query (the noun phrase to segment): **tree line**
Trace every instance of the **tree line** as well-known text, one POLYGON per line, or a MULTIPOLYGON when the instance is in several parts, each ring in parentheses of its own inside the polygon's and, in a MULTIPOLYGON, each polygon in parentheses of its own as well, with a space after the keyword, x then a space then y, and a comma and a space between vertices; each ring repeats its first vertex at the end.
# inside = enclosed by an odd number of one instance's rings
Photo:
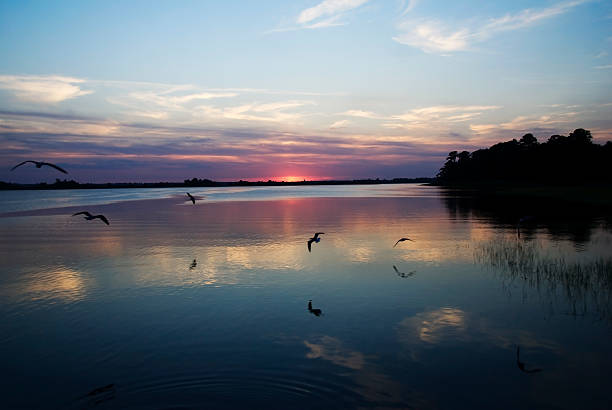
POLYGON ((568 136, 553 135, 545 142, 541 143, 530 133, 526 134, 518 140, 514 139, 496 144, 488 148, 477 150, 471 153, 467 151, 453 151, 449 153, 445 163, 437 175, 438 182, 444 184, 472 182, 490 182, 494 181, 519 182, 532 182, 557 184, 594 181, 601 182, 612 182, 612 142, 608 141, 603 145, 593 143, 590 131, 580 128, 571 132, 568 136))

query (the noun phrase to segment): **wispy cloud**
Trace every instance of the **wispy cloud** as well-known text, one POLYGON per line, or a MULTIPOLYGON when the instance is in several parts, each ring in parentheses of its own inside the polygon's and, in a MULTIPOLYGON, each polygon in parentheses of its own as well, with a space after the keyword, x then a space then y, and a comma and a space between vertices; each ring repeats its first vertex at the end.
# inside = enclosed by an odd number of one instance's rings
POLYGON ((329 126, 330 129, 334 129, 345 128, 350 124, 350 121, 348 120, 340 120, 333 123, 329 126))
POLYGON ((368 2, 370 0, 325 0, 320 3, 312 7, 302 10, 297 17, 294 24, 288 26, 276 28, 268 31, 267 33, 290 31, 304 29, 315 29, 346 25, 347 23, 340 20, 344 13, 359 7, 368 2))
POLYGON ((492 106, 470 105, 465 106, 449 105, 439 105, 412 109, 402 114, 386 116, 369 111, 355 110, 349 110, 340 114, 353 117, 387 121, 381 125, 389 129, 404 129, 430 127, 435 124, 464 122, 480 116, 483 112, 500 109, 502 106, 492 106))
POLYGON ((602 69, 600 70, 607 69, 612 69, 612 64, 607 64, 609 65, 601 65, 593 67, 596 69, 602 69))
POLYGON ((29 76, 7 75, 0 75, 0 89, 4 89, 11 92, 18 98, 25 101, 37 103, 58 103, 70 99, 93 93, 91 90, 81 90, 80 85, 86 80, 71 77, 59 76, 29 76))
POLYGON ((515 30, 530 26, 567 12, 573 8, 584 3, 589 0, 578 0, 559 3, 549 7, 540 9, 526 9, 514 14, 507 14, 501 17, 488 19, 486 23, 480 26, 464 27, 450 27, 446 24, 436 20, 422 20, 418 21, 408 20, 401 22, 398 26, 400 34, 393 38, 396 42, 418 48, 428 53, 444 53, 467 50, 475 43, 484 41, 498 33, 515 30))
POLYGON ((349 110, 339 114, 342 115, 354 117, 372 119, 383 119, 387 118, 383 116, 370 111, 356 110, 349 110))
POLYGON ((608 52, 606 51, 603 51, 599 52, 596 56, 595 54, 594 58, 602 58, 608 56, 608 52))
POLYGON ((335 17, 340 13, 348 11, 358 7, 366 3, 369 0, 325 0, 315 6, 304 10, 300 13, 297 19, 297 24, 308 24, 322 17, 335 17))
POLYGON ((286 112, 287 110, 308 105, 313 105, 315 102, 307 101, 295 101, 286 101, 270 103, 254 103, 228 107, 218 107, 207 105, 202 105, 197 108, 201 114, 210 119, 221 119, 251 121, 278 122, 294 122, 300 119, 304 115, 296 112, 286 112))
POLYGON ((548 113, 543 115, 529 116, 519 116, 509 121, 496 124, 470 124, 470 129, 477 134, 487 134, 498 133, 506 131, 516 133, 535 130, 544 128, 549 129, 555 129, 562 126, 564 127, 578 118, 579 112, 570 111, 568 112, 562 112, 548 113))
POLYGON ((416 7, 420 0, 406 0, 408 1, 403 0, 400 9, 402 10, 401 12, 401 16, 404 16, 416 7))

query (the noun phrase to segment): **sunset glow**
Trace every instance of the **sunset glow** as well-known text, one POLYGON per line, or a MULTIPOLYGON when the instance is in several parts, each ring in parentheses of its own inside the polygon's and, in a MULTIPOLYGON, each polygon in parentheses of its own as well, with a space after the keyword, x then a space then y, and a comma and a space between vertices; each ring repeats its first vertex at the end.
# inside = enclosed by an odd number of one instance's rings
POLYGON ((34 1, 24 7, 18 2, 3 2, 0 6, 0 102, 0 180, 23 183, 55 180, 58 175, 47 169, 37 171, 23 166, 18 173, 8 169, 26 159, 52 159, 70 171, 70 178, 80 182, 179 181, 196 177, 217 180, 302 180, 419 177, 435 177, 450 150, 475 150, 531 132, 541 140, 556 134, 566 135, 575 128, 589 128, 596 143, 612 138, 612 32, 609 22, 612 3, 593 1, 537 1, 527 4, 463 2, 461 6, 434 1, 302 0, 290 3, 274 0, 259 2, 192 2, 179 6, 164 2, 153 5, 135 2, 108 7, 102 2, 56 3, 34 1), (573 33, 566 27, 590 27, 573 33))

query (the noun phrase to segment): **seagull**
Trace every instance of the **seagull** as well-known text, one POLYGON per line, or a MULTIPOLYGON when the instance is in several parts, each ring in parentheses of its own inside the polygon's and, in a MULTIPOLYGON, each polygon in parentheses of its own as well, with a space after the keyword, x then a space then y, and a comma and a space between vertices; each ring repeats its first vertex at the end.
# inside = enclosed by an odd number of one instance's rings
POLYGON ((309 252, 311 252, 311 246, 312 242, 319 243, 321 239, 320 237, 319 239, 319 235, 324 234, 323 232, 316 232, 313 237, 309 239, 307 243, 309 252))
POLYGON ((402 238, 398 240, 393 247, 397 247, 396 246, 399 242, 408 241, 406 240, 410 241, 414 241, 412 239, 408 238, 402 238))
POLYGON ((312 302, 310 299, 308 303, 308 308, 309 312, 313 314, 318 317, 318 316, 322 315, 322 313, 321 309, 315 308, 314 310, 312 307, 312 302))
POLYGON ((196 200, 195 197, 194 198, 191 194, 187 192, 186 195, 187 193, 187 195, 194 205, 195 205, 196 200))
POLYGON ((197 262, 195 258, 192 263, 190 265, 189 269, 192 270, 197 266, 197 262))
POLYGON ((108 225, 110 225, 110 224, 107 218, 103 215, 91 215, 89 212, 85 211, 81 211, 83 212, 78 212, 72 215, 72 216, 81 215, 81 214, 85 215, 84 218, 85 219, 87 220, 100 219, 105 223, 108 225))
POLYGON ((517 365, 522 372, 529 373, 535 373, 540 372, 543 370, 539 368, 533 369, 526 369, 525 367, 525 363, 520 361, 519 355, 520 353, 520 346, 517 346, 517 365))
POLYGON ((25 164, 30 162, 36 165, 36 168, 40 168, 43 166, 49 166, 54 168, 58 170, 63 173, 67 174, 69 173, 60 167, 54 164, 40 161, 41 162, 37 161, 28 160, 22 162, 11 168, 11 172, 12 171, 18 167, 25 164))
POLYGON ((393 267, 393 268, 399 277, 406 278, 412 276, 416 273, 416 271, 412 271, 408 273, 400 272, 394 264, 393 267))

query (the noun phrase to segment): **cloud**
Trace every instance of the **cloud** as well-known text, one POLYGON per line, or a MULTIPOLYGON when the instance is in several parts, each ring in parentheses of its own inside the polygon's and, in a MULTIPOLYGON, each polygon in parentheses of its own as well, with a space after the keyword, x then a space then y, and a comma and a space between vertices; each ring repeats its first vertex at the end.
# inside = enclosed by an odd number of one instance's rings
POLYGON ((6 75, 0 75, 0 89, 4 89, 13 92, 16 97, 29 102, 40 103, 58 103, 70 99, 93 93, 91 90, 82 90, 78 84, 84 83, 86 80, 71 77, 57 76, 28 76, 6 75))
POLYGON ((297 24, 304 24, 309 23, 323 16, 336 16, 340 13, 348 11, 358 7, 366 3, 369 0, 325 0, 315 6, 304 10, 298 15, 297 24))
POLYGON ((356 110, 349 110, 339 114, 354 117, 364 118, 371 119, 385 119, 385 117, 370 111, 356 110))
POLYGON ((507 131, 514 132, 522 132, 540 129, 544 132, 544 129, 554 131, 558 127, 575 121, 579 113, 573 112, 564 112, 550 113, 538 116, 519 116, 509 121, 496 124, 470 124, 470 129, 477 134, 489 134, 507 131))
POLYGON ((416 21, 408 20, 401 22, 398 26, 400 34, 392 38, 397 42, 420 49, 427 53, 446 53, 456 51, 464 51, 469 49, 473 43, 482 42, 500 32, 511 31, 534 25, 540 22, 567 12, 577 6, 589 0, 578 0, 568 2, 558 3, 547 8, 539 9, 525 9, 515 14, 507 14, 498 18, 490 18, 484 25, 473 27, 450 28, 445 24, 436 20, 426 20, 416 21))
POLYGON ((235 92, 203 92, 179 95, 168 95, 168 93, 173 91, 158 93, 160 92, 147 91, 145 92, 133 92, 129 94, 130 98, 143 102, 150 103, 169 109, 180 109, 186 104, 198 100, 206 100, 211 99, 237 97, 239 94, 235 92))
POLYGON ((346 120, 339 120, 330 125, 329 128, 332 129, 346 128, 350 123, 350 121, 346 120))
POLYGON ((296 101, 292 100, 288 101, 259 104, 257 103, 245 104, 237 106, 220 108, 214 106, 204 105, 197 107, 200 113, 209 118, 214 119, 244 120, 249 121, 288 122, 294 122, 301 118, 302 114, 293 112, 289 113, 284 111, 291 109, 308 105, 314 105, 314 102, 308 101, 296 101))
POLYGON ((265 33, 281 32, 305 29, 315 29, 346 25, 348 23, 340 21, 344 13, 354 9, 368 2, 370 0, 325 0, 320 3, 312 7, 302 10, 297 17, 294 25, 276 28, 268 31, 265 33))
POLYGON ((608 52, 606 51, 603 51, 599 52, 596 56, 595 54, 594 58, 602 58, 608 56, 608 52))
POLYGON ((401 8, 403 11, 401 12, 401 16, 404 16, 416 7, 420 0, 408 0, 406 5, 406 1, 402 1, 402 5, 401 8))
POLYGON ((596 69, 602 69, 600 70, 608 69, 612 69, 612 64, 607 64, 609 65, 601 65, 593 67, 596 69))
POLYGON ((464 122, 479 116, 485 111, 498 110, 502 106, 487 106, 472 105, 468 106, 433 106, 413 109, 403 114, 391 116, 389 120, 394 121, 382 125, 387 128, 421 128, 425 127, 430 128, 436 124, 464 122))

